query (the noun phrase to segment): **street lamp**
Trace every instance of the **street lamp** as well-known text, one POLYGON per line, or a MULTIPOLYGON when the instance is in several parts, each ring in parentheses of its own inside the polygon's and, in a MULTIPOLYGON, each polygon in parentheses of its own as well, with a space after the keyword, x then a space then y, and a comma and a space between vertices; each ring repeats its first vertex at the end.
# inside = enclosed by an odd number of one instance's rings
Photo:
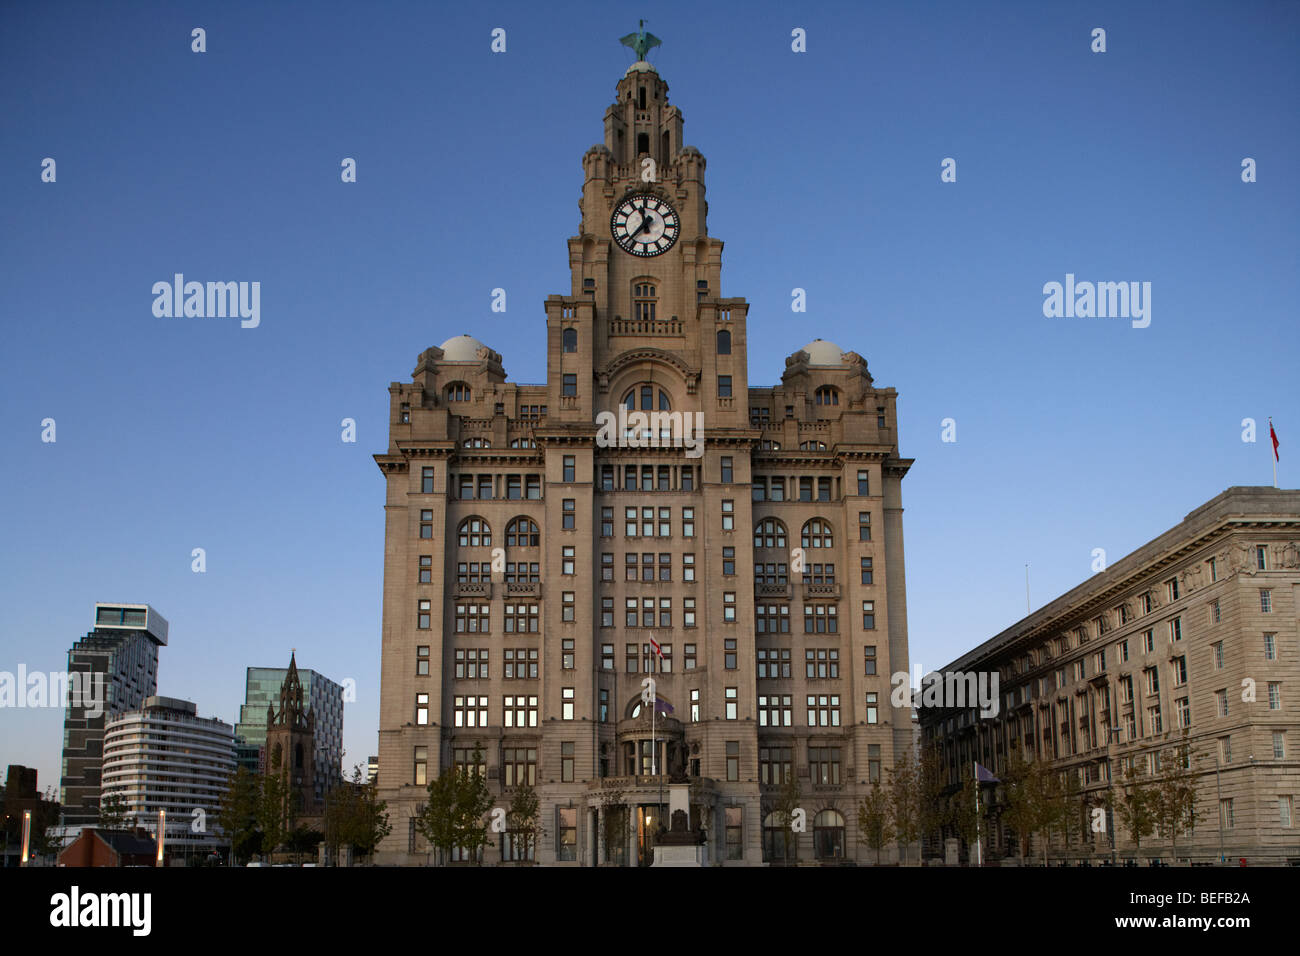
POLYGON ((1113 745, 1120 731, 1120 726, 1108 727, 1108 809, 1109 819, 1107 828, 1110 836, 1111 852, 1111 865, 1116 867, 1117 863, 1113 790, 1114 765, 1113 752, 1113 745))
POLYGON ((1226 862, 1226 855, 1224 852, 1223 821, 1224 813, 1221 792, 1220 767, 1220 759, 1219 748, 1216 747, 1215 752, 1216 774, 1216 794, 1218 801, 1218 820, 1220 844, 1221 864, 1226 862))

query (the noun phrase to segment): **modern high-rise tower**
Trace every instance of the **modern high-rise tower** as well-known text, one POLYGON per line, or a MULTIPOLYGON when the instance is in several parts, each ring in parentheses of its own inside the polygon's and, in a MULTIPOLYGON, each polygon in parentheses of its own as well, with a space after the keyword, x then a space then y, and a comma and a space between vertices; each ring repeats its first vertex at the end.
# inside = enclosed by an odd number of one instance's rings
POLYGON ((157 692, 158 647, 168 644, 168 622, 147 604, 99 604, 95 605, 95 628, 73 645, 68 655, 68 671, 81 686, 93 688, 89 701, 84 695, 70 694, 65 716, 60 796, 65 827, 94 825, 98 820, 105 721, 112 716, 141 707, 146 699, 157 692), (102 700, 92 699, 102 688, 102 700))
MULTIPOLYGON (((912 462, 899 456, 894 389, 876 387, 862 356, 818 339, 790 353, 779 385, 750 387, 746 299, 722 295, 722 240, 708 233, 704 155, 683 143, 683 118, 656 69, 642 57, 627 70, 603 119, 604 139, 582 156, 581 222, 567 241, 571 288, 545 300, 546 383, 509 383, 500 354, 466 334, 420 353, 410 382, 392 382, 389 450, 374 457, 387 481, 379 783, 394 826, 378 857, 387 862, 423 863, 429 852, 415 825, 428 782, 451 767, 469 767, 477 744, 489 785, 502 807, 521 781, 538 787, 545 835, 535 853, 539 863, 646 862, 664 816, 664 784, 674 779, 691 784, 691 826, 706 831, 709 860, 744 866, 783 858, 787 841, 773 809, 784 780, 797 779, 808 828, 791 841, 800 859, 875 859, 857 837, 857 803, 912 742, 911 710, 891 711, 889 674, 908 669, 901 482, 912 462)), ((528 853, 508 833, 488 847, 487 862, 528 853)))

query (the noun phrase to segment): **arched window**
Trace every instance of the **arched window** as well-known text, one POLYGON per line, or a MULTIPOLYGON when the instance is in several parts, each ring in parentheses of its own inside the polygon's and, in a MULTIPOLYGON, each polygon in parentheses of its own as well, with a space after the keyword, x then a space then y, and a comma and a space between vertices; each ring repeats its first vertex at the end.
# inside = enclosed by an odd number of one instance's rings
POLYGON ((476 516, 464 520, 458 528, 458 542, 461 547, 490 547, 492 542, 490 528, 486 520, 476 516))
POLYGON ((754 548, 777 548, 782 549, 786 548, 787 536, 786 527, 778 519, 768 518, 763 520, 755 527, 754 542, 754 548))
POLYGON ((816 389, 815 394, 815 404, 820 405, 839 405, 839 391, 833 387, 828 385, 824 385, 816 389))
POLYGON ((830 522, 820 518, 813 518, 804 524, 801 533, 801 543, 803 548, 829 548, 833 546, 833 536, 830 522))
POLYGON ((657 409, 663 411, 671 410, 671 400, 665 391, 647 383, 643 383, 630 389, 624 395, 621 404, 632 410, 652 411, 656 409, 656 392, 657 394, 657 409))
POLYGON ((759 450, 780 450, 781 446, 780 442, 769 440, 761 440, 759 443, 759 450))
POLYGON ((509 523, 506 530, 506 548, 526 548, 539 546, 540 538, 538 525, 527 517, 518 517, 509 523))
POLYGON ((784 822, 783 816, 775 811, 767 814, 763 820, 763 848, 764 860, 770 862, 784 860, 788 855, 792 855, 795 848, 795 842, 798 838, 784 822))
POLYGON ((649 283, 636 283, 633 288, 634 310, 634 319, 639 320, 654 320, 656 316, 656 289, 654 285, 649 283))
POLYGON ((535 440, 528 438, 516 438, 510 440, 509 447, 513 449, 527 449, 536 447, 535 440))
POLYGON ((565 328, 562 334, 563 348, 564 353, 575 353, 577 349, 578 334, 576 329, 570 328, 565 328))
POLYGON ((297 743, 295 749, 295 769, 302 770, 304 757, 302 743, 297 743))
MULTIPOLYGON (((637 136, 637 149, 638 155, 644 154, 648 154, 650 150, 650 145, 649 134, 640 132, 637 136)), ((641 105, 644 109, 644 96, 642 96, 642 101, 641 105)))
POLYGON ((479 437, 463 439, 462 447, 467 448, 491 448, 491 444, 490 440, 479 437))
POLYGON ((844 817, 835 810, 827 809, 818 813, 814 820, 814 850, 817 859, 840 859, 844 857, 844 817))
POLYGON ((463 382, 453 382, 447 386, 445 392, 447 401, 452 402, 469 401, 471 397, 471 391, 469 386, 463 382))
POLYGON ((716 348, 717 354, 731 354, 731 333, 727 330, 721 330, 717 332, 717 346, 716 348))
POLYGON ((825 443, 817 440, 811 440, 800 443, 800 450, 811 451, 824 451, 828 448, 825 443))

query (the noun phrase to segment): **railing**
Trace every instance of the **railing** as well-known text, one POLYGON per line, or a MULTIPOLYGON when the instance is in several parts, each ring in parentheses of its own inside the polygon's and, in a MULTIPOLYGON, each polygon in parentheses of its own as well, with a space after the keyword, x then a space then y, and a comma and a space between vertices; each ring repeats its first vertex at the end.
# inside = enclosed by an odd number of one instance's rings
POLYGON ((658 320, 654 319, 628 319, 616 318, 610 321, 610 335, 621 335, 679 336, 683 334, 683 327, 681 321, 677 319, 658 320))

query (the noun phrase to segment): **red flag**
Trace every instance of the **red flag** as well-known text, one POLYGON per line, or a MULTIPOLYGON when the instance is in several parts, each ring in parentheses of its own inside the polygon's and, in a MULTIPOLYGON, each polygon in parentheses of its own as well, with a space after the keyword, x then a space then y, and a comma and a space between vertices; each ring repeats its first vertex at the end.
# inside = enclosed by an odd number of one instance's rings
POLYGON ((656 655, 661 658, 663 657, 661 646, 654 638, 650 638, 650 643, 653 650, 656 655))
POLYGON ((1275 457, 1275 461, 1279 461, 1278 452, 1279 442, 1275 432, 1270 417, 1269 421, 1270 429, 1270 436, 1272 443, 1275 457))

